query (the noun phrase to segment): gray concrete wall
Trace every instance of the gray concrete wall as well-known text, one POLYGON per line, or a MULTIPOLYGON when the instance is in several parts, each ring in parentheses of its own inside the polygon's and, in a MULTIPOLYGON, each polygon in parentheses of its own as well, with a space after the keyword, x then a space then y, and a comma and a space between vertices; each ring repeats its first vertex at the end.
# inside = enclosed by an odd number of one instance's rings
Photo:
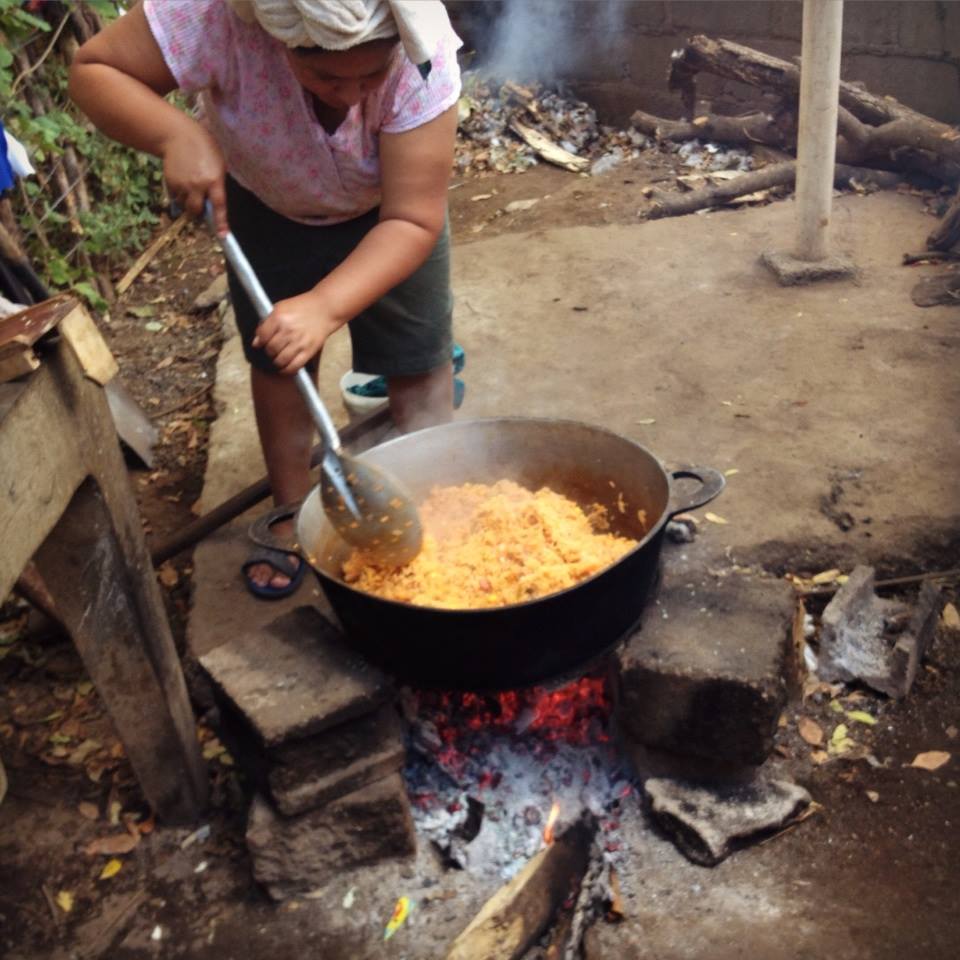
MULTIPOLYGON (((448 0, 447 5, 460 32, 481 57, 499 49, 501 62, 515 79, 562 80, 600 109, 609 122, 622 122, 638 107, 658 115, 680 116, 680 99, 665 88, 671 52, 695 33, 733 40, 787 59, 799 55, 802 11, 800 0, 573 0, 448 0)), ((960 123, 960 2, 956 0, 847 0, 845 5, 843 79, 861 81, 874 93, 889 95, 926 114, 951 123, 960 123)), ((704 76, 697 88, 718 112, 731 113, 757 102, 757 91, 745 86, 704 76)))

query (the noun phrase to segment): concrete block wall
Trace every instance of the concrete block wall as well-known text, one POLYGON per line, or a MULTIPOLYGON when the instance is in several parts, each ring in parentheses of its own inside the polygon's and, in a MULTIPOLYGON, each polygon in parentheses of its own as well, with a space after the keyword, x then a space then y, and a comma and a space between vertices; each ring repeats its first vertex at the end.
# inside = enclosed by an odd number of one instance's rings
MULTIPOLYGON (((665 85, 672 51, 695 33, 734 40, 786 59, 799 55, 803 4, 797 0, 446 0, 460 35, 482 56, 488 55, 498 30, 512 53, 504 68, 514 80, 562 81, 597 107, 608 122, 623 123, 635 108, 670 117, 680 116, 681 102, 665 85)), ((844 16, 843 79, 862 81, 874 93, 893 96, 915 109, 949 123, 960 123, 960 2, 956 0, 846 0, 844 16)), ((757 90, 734 82, 703 76, 697 85, 701 96, 720 112, 735 113, 758 103, 757 90)))

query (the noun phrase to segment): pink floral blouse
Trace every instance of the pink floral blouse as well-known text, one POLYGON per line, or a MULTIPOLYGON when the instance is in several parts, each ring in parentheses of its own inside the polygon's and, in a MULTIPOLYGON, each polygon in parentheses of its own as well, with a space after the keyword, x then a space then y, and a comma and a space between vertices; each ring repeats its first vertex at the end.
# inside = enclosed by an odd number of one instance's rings
POLYGON ((460 95, 460 74, 455 52, 462 44, 451 27, 432 59, 430 74, 425 80, 398 43, 385 82, 352 109, 333 134, 328 134, 315 118, 309 94, 298 84, 287 62, 283 45, 256 25, 241 21, 223 0, 145 0, 145 11, 149 26, 180 89, 201 94, 202 119, 221 146, 231 175, 275 211, 291 219, 312 224, 334 224, 362 215, 380 203, 379 133, 400 133, 427 123, 453 105, 460 95))

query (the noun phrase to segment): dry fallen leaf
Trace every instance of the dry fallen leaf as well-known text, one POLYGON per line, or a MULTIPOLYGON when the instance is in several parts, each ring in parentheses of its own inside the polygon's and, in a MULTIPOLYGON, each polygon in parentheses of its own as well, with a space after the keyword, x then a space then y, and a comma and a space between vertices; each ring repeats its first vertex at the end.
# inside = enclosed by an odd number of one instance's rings
POLYGON ((711 512, 706 512, 704 515, 706 520, 713 523, 722 525, 728 523, 727 520, 711 512))
POLYGON ((107 855, 111 856, 129 853, 138 845, 139 838, 129 833, 122 833, 99 838, 87 845, 84 852, 90 855, 107 855))
POLYGON ((909 766, 930 771, 935 771, 947 763, 951 757, 951 753, 944 751, 929 751, 918 754, 909 766))
POLYGON ((944 626, 952 629, 956 629, 960 628, 960 614, 954 604, 948 602, 943 609, 942 614, 942 621, 944 626))
POLYGON ((74 896, 72 892, 64 890, 60 890, 55 899, 56 905, 66 913, 68 913, 72 910, 74 903, 74 896))
POLYGON ((215 737, 213 737, 205 743, 202 749, 202 755, 204 759, 209 760, 216 758, 226 751, 225 746, 215 737))
POLYGON ((832 734, 828 746, 828 752, 832 754, 843 754, 847 752, 856 745, 855 741, 848 736, 848 728, 846 724, 842 723, 837 725, 832 734))
POLYGON ((812 583, 819 585, 826 584, 835 581, 841 574, 840 570, 835 568, 815 574, 812 578, 812 583))
POLYGON ((98 740, 92 739, 85 740, 70 753, 68 760, 69 764, 78 766, 84 764, 90 755, 99 750, 102 745, 98 740))
POLYGON ((161 565, 158 574, 160 581, 164 586, 170 588, 176 585, 179 580, 179 575, 175 567, 168 562, 161 565))
POLYGON ((820 750, 814 750, 811 754, 811 759, 814 764, 819 765, 826 763, 829 759, 829 755, 826 751, 820 750))
POLYGON ((797 727, 800 735, 804 741, 813 746, 818 746, 823 743, 824 735, 822 728, 814 721, 807 717, 802 717, 798 720, 797 727))
POLYGON ((108 862, 103 868, 99 876, 99 879, 109 879, 119 873, 123 866, 122 861, 114 858, 108 861, 108 862))

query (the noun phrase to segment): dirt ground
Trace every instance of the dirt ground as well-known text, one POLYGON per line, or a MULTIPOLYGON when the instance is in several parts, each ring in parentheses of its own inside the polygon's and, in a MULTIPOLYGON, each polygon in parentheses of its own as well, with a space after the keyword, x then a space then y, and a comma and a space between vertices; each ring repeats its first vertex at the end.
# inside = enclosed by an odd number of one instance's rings
MULTIPOLYGON (((681 220, 654 232, 637 220, 647 185, 670 176, 673 161, 656 154, 592 179, 542 165, 523 173, 455 183, 449 194, 468 358, 468 416, 515 412, 599 418, 637 437, 672 463, 695 458, 730 471, 738 492, 715 511, 729 524, 704 533, 704 551, 713 563, 736 561, 774 575, 817 571, 867 558, 884 576, 955 567, 958 540, 956 398, 956 307, 918 311, 870 298, 870 284, 814 291, 794 313, 837 311, 836 336, 845 349, 832 364, 801 373, 785 359, 832 335, 828 325, 785 324, 782 305, 793 302, 750 273, 730 282, 731 246, 782 241, 787 201, 765 210, 712 213, 712 233, 686 243, 681 220), (669 349, 636 332, 642 385, 615 383, 609 396, 588 402, 596 383, 573 383, 581 364, 603 365, 601 347, 569 336, 571 315, 584 321, 588 342, 632 299, 641 317, 652 282, 670 276, 677 334, 669 349), (731 343, 718 350, 705 334, 740 309, 768 315, 769 362, 784 378, 775 396, 731 343), (506 299, 538 322, 563 309, 564 342, 550 342, 550 327, 518 323, 525 340, 509 340, 501 313, 506 299), (572 262, 564 238, 593 227, 597 245, 572 262), (873 330, 854 329, 840 299, 855 299, 873 330), (495 352, 520 359, 509 369, 481 362, 495 352), (539 203, 518 213, 503 212, 509 201, 533 199, 539 203), (791 506, 770 523, 777 496, 791 506), (914 415, 900 417, 912 390, 914 415)), ((0 812, 0 953, 13 958, 260 957, 292 955, 432 958, 489 891, 472 889, 462 875, 444 874, 405 935, 378 946, 384 908, 428 866, 422 850, 416 866, 335 878, 316 898, 272 905, 253 883, 243 840, 244 788, 212 730, 199 724, 214 791, 208 833, 153 824, 104 711, 69 643, 14 600, 7 602, 0 627, 0 746, 12 785, 0 812), (89 843, 108 836, 122 837, 114 855, 86 852, 89 843), (348 915, 339 902, 355 879, 362 905, 348 915)), ((590 957, 733 958, 747 947, 767 957, 954 957, 960 930, 955 907, 960 868, 957 758, 933 773, 904 766, 923 750, 953 751, 960 722, 960 648, 957 631, 943 626, 914 690, 902 704, 853 688, 838 697, 820 693, 785 713, 774 760, 811 791, 823 810, 799 827, 710 871, 688 864, 637 815, 625 842, 632 844, 624 924, 598 924, 587 938, 590 957), (795 724, 804 715, 831 730, 836 701, 878 717, 854 737, 882 766, 859 759, 816 765, 795 724)), ((102 325, 128 386, 162 431, 153 470, 131 461, 131 475, 151 544, 182 526, 260 473, 258 462, 233 450, 213 472, 207 458, 211 428, 232 429, 231 414, 248 406, 241 381, 226 381, 220 352, 224 335, 217 312, 191 313, 188 307, 222 267, 204 231, 187 230, 156 260, 102 325)), ((187 622, 237 597, 233 554, 219 560, 224 588, 202 548, 182 554, 159 570, 180 651, 196 650, 210 622, 187 622), (203 583, 194 580, 194 564, 207 563, 203 583)), ((845 238, 878 234, 897 216, 909 223, 902 250, 920 248, 936 198, 905 194, 837 205, 845 238)), ((868 261, 865 271, 905 271, 895 263, 868 261)))

